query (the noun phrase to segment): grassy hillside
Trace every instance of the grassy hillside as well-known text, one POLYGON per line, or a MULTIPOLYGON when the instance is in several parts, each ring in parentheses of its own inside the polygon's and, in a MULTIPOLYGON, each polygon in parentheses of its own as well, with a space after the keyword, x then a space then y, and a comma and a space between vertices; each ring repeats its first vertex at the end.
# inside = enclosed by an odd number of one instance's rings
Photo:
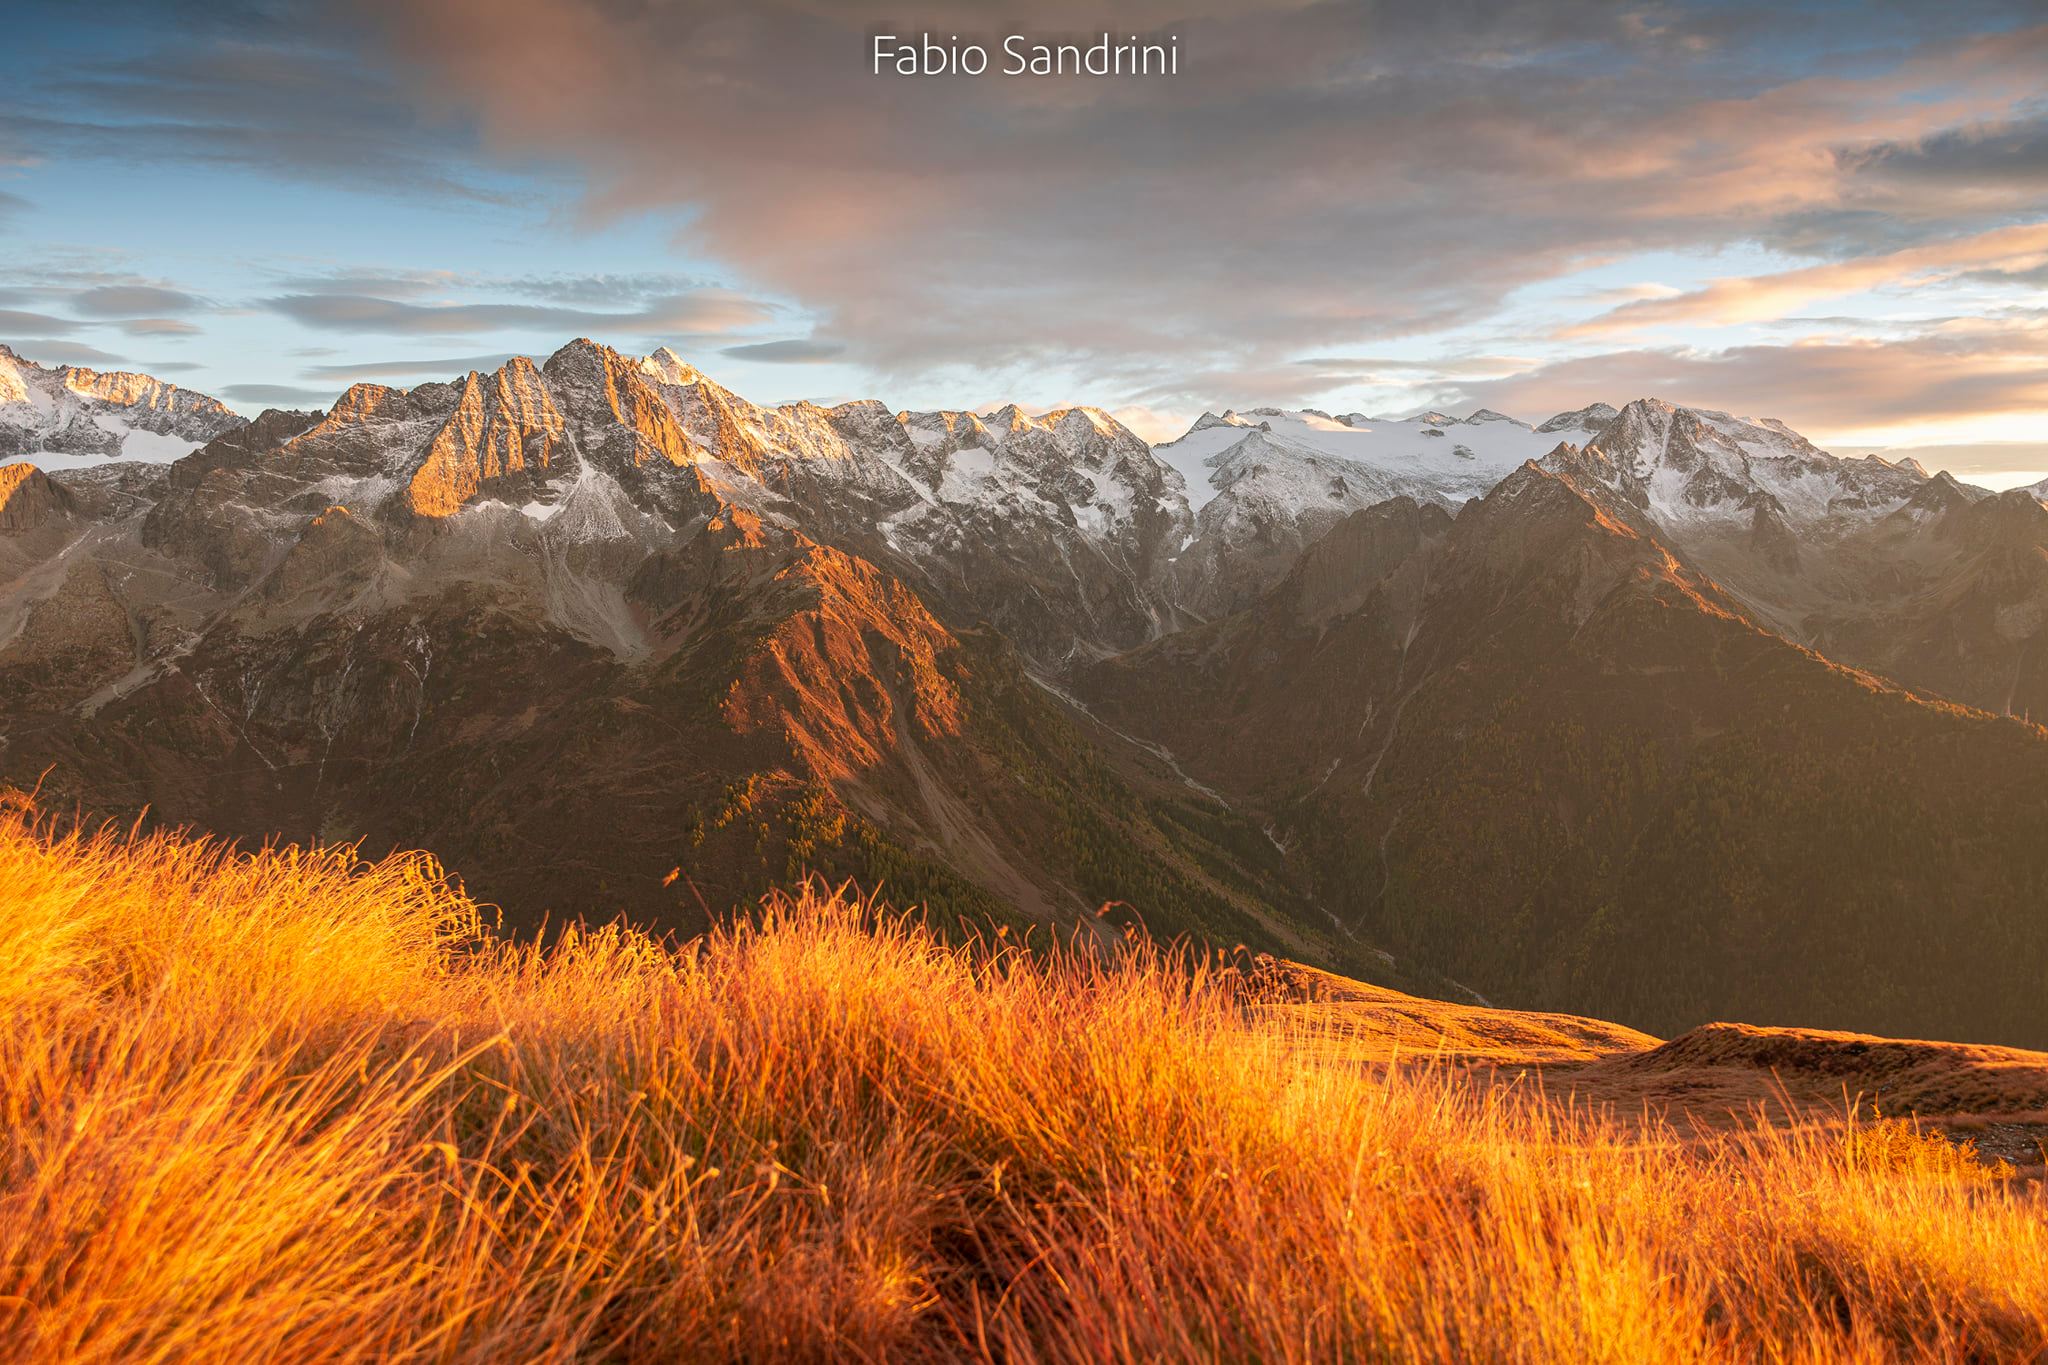
POLYGON ((1132 943, 1109 957, 950 946, 873 906, 807 891, 770 900, 752 923, 676 948, 616 928, 577 934, 544 949, 497 942, 425 857, 361 865, 345 850, 244 855, 165 837, 50 840, 16 814, 0 818, 0 1351, 6 1360, 434 1358, 1437 1359, 2026 1358, 2048 1350, 2048 1221, 2039 1192, 1898 1123, 1681 1133, 1546 1101, 1536 1087, 1351 1063, 1313 1049, 1298 1013, 1265 1005, 1257 979, 1132 943))

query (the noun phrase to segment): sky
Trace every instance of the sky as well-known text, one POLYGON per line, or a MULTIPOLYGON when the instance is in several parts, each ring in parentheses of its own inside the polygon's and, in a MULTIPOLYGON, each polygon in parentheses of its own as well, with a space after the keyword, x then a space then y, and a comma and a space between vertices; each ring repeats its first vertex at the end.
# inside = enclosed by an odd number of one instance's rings
POLYGON ((85 7, 0 1, 0 339, 33 360, 144 370, 242 408, 322 406, 357 379, 410 386, 590 336, 635 353, 668 346, 756 402, 877 397, 897 408, 1102 405, 1154 440, 1171 438, 1203 411, 1274 405, 1387 415, 1488 406, 1533 422, 1589 403, 1647 397, 1782 419, 1836 452, 1909 451, 1994 487, 2048 476, 2048 0, 1930 4, 1203 0, 1044 0, 1039 4, 652 0, 121 0, 85 7), (1176 39, 1180 74, 1139 78, 874 75, 875 34, 1083 42, 1104 31, 1176 39))

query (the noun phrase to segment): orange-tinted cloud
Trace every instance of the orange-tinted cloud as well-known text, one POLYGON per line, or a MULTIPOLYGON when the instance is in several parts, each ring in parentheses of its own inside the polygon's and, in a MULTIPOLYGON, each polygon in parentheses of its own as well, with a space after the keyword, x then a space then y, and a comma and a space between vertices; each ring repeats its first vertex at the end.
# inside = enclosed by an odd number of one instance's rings
POLYGON ((1685 324, 1717 326, 1781 318, 1817 302, 1879 288, 1925 283, 1988 270, 2019 275, 2048 263, 2048 221, 1992 230, 1956 241, 1934 243, 1856 259, 1759 276, 1722 278, 1701 289, 1667 297, 1631 301, 1585 322, 1565 328, 1560 334, 1568 338, 1636 331, 1662 325, 1685 324))
MULTIPOLYGON (((886 377, 957 366, 987 376, 1055 367, 1112 381, 1134 401, 1191 397, 1195 375, 1267 373, 1299 354, 1462 325, 1498 309, 1517 288, 1633 252, 1694 250, 1765 237, 1860 236, 1863 254, 1987 231, 1993 224, 1900 196, 1857 148, 1921 146, 1946 129, 2017 117, 2048 58, 2048 32, 1980 14, 1981 33, 1951 15, 1819 27, 1776 6, 1667 6, 1651 22, 1621 23, 1608 3, 1488 4, 1455 13, 1388 3, 1165 6, 1116 16, 1119 30, 1171 18, 1189 74, 1161 83, 876 78, 863 58, 874 12, 783 0, 738 7, 691 0, 374 0, 390 52, 414 72, 414 96, 475 125, 505 158, 566 161, 584 174, 586 218, 685 209, 684 243, 821 316, 816 339, 886 377), (1792 42, 1811 48, 1804 62, 1779 55, 1792 42)), ((1079 0, 1048 13, 927 2, 889 20, 980 38, 1104 22, 1079 0)), ((2029 189, 1987 195, 2002 215, 2029 189)))
POLYGON ((1509 378, 1459 386, 1445 393, 1447 401, 1474 401, 1511 413, 1536 414, 1653 395, 1688 405, 1775 416, 1816 437, 1952 419, 1979 421, 2002 414, 2048 414, 2048 314, 2019 313, 2001 318, 1949 322, 1894 339, 1813 340, 1712 350, 1642 349, 1588 355, 1551 364, 1509 378))

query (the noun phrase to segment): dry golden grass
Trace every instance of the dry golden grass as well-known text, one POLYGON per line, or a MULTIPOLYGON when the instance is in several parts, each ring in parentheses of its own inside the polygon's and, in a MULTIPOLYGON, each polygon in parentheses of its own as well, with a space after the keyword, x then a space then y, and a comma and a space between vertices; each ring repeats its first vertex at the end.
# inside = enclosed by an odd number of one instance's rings
POLYGON ((233 854, 167 838, 47 839, 16 815, 0 823, 0 1357, 13 1361, 189 1359, 1400 1359, 1616 1360, 2027 1359, 2048 1349, 2048 1213, 2036 1192, 1901 1126, 1753 1130, 1689 1141, 1654 1126, 1612 1124, 1529 1091, 1313 1061, 1275 1016, 1249 1007, 1230 976, 1134 946, 1103 961, 957 949, 871 907, 805 891, 679 953, 618 929, 579 934, 544 951, 494 942, 424 858, 359 867, 347 852, 233 854))

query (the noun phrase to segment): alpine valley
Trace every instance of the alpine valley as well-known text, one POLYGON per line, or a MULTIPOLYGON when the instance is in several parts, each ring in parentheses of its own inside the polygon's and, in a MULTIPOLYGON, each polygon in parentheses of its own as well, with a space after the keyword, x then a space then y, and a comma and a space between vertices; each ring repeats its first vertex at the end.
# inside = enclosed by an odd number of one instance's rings
POLYGON ((516 927, 615 915, 682 931, 809 870, 930 906, 941 920, 1041 932, 1127 923, 1270 952, 1411 992, 1604 1017, 1667 1036, 1715 1017, 2048 1047, 2048 729, 2048 490, 1990 493, 1907 462, 1830 456, 1784 425, 1640 398, 1524 423, 1494 412, 1392 419, 1272 409, 1212 414, 1155 448, 1098 409, 893 412, 878 402, 758 407, 664 350, 640 359, 579 339, 546 357, 405 390, 357 384, 322 412, 269 411, 247 421, 212 399, 145 376, 47 368, 0 349, 0 783, 39 789, 39 805, 233 836, 430 849, 516 927))

